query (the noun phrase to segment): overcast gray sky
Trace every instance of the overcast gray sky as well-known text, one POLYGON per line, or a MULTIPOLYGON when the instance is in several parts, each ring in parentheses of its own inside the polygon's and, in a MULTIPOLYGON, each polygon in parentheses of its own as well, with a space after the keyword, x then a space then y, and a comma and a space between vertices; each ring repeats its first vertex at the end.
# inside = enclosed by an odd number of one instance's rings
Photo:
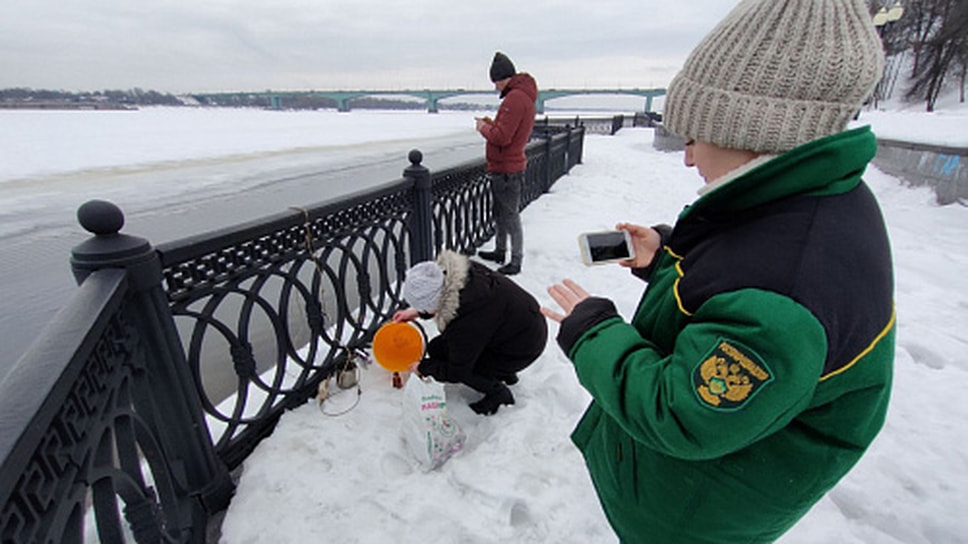
POLYGON ((508 53, 519 70, 533 74, 542 88, 665 88, 695 44, 738 2, 729 0, 361 0, 0 0, 0 88, 19 87, 89 91, 138 87, 173 93, 222 91, 463 88, 490 89, 486 71, 495 50, 508 53))

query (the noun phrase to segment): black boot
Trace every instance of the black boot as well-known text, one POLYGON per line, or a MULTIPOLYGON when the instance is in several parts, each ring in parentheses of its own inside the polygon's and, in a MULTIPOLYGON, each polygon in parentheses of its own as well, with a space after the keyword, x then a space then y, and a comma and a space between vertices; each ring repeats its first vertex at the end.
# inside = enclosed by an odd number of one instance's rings
POLYGON ((516 263, 512 262, 497 269, 499 273, 509 276, 519 274, 521 270, 521 265, 516 263))
POLYGON ((513 405, 515 402, 513 395, 506 385, 499 383, 492 391, 488 393, 481 399, 469 405, 474 412, 480 415, 491 415, 497 412, 501 405, 513 405))
POLYGON ((493 250, 495 251, 479 251, 478 256, 486 260, 494 262, 498 264, 503 264, 505 257, 505 251, 493 250))

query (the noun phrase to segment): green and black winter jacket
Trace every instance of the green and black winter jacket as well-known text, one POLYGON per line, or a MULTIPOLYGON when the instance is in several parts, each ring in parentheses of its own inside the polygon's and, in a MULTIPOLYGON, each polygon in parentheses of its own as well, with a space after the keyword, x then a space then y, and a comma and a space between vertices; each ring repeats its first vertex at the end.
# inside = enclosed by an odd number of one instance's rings
POLYGON ((622 542, 674 543, 709 542, 748 543, 771 542, 793 525, 855 464, 883 425, 891 386, 895 330, 892 263, 885 225, 875 198, 860 178, 877 147, 873 134, 865 127, 810 142, 764 163, 700 197, 683 211, 645 274, 649 283, 631 323, 624 322, 608 299, 592 298, 580 303, 561 326, 558 339, 593 401, 571 437, 584 456, 605 512, 622 542))

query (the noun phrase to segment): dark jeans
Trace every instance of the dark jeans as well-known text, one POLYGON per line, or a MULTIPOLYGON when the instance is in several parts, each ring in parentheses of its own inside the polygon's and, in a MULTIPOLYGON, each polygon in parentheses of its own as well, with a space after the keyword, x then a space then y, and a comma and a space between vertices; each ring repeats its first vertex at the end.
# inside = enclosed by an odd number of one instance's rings
POLYGON ((523 232, 519 212, 522 189, 524 181, 524 171, 509 174, 489 173, 493 198, 493 212, 496 224, 495 250, 500 253, 504 253, 507 248, 507 239, 510 238, 511 246, 511 262, 520 266, 523 259, 523 232))

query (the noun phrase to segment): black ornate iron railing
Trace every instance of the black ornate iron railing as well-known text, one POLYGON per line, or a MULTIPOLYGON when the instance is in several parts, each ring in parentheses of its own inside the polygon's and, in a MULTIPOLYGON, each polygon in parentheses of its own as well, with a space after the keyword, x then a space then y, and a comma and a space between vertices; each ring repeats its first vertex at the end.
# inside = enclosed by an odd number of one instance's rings
MULTIPOLYGON (((645 120, 647 114, 637 113, 632 116, 626 116, 621 114, 612 116, 584 117, 578 116, 565 118, 561 117, 554 118, 546 117, 536 120, 535 127, 535 132, 547 134, 548 133, 561 132, 569 130, 573 127, 582 126, 587 134, 604 134, 613 135, 623 128, 629 126, 649 126, 645 120)), ((650 113, 649 115, 654 116, 659 114, 650 113)))
POLYGON ((198 397, 194 392, 160 284, 161 270, 157 255, 146 241, 118 233, 123 220, 119 209, 108 203, 92 200, 78 211, 82 226, 97 235, 73 250, 72 262, 80 288, 0 384, 0 543, 64 542, 204 542, 207 514, 226 508, 233 489, 228 471, 212 449, 198 397))
MULTIPOLYGON (((0 384, 0 542, 206 542, 206 526, 211 515, 226 508, 234 488, 230 473, 272 429, 283 413, 315 396, 320 383, 351 363, 381 323, 401 306, 400 285, 409 264, 431 258, 443 248, 471 253, 492 235, 491 197, 483 160, 432 173, 422 165, 420 152, 413 151, 403 177, 371 190, 153 248, 146 240, 120 233, 124 215, 114 204, 92 200, 77 211, 80 222, 94 236, 74 249, 71 261, 80 289, 0 384)), ((545 191, 581 159, 584 128, 577 126, 530 142, 522 208, 545 191)))
POLYGON ((298 406, 314 395, 320 381, 349 359, 354 348, 365 344, 372 332, 399 304, 399 284, 410 260, 414 181, 403 178, 378 189, 341 200, 283 214, 246 226, 158 247, 164 271, 165 286, 174 320, 182 338, 198 396, 212 422, 215 449, 230 468, 237 466, 287 409, 298 406))

